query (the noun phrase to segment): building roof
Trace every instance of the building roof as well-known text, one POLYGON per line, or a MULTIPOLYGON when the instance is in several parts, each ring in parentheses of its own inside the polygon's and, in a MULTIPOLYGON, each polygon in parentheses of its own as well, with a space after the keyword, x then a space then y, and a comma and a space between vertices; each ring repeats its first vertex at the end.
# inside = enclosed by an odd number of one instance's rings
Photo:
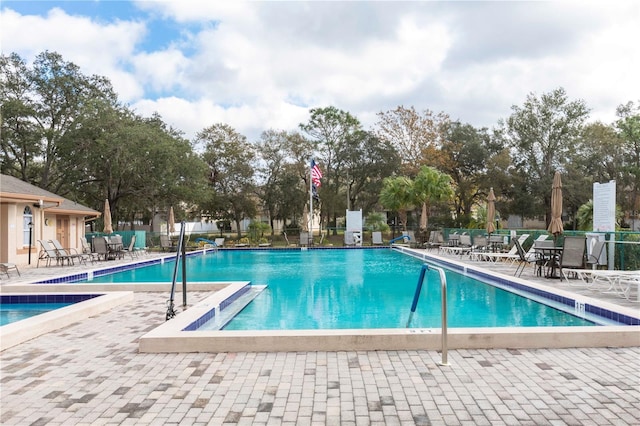
POLYGON ((100 212, 65 198, 9 175, 0 174, 0 201, 5 202, 32 202, 39 204, 47 211, 58 213, 81 214, 88 216, 101 216, 100 212))

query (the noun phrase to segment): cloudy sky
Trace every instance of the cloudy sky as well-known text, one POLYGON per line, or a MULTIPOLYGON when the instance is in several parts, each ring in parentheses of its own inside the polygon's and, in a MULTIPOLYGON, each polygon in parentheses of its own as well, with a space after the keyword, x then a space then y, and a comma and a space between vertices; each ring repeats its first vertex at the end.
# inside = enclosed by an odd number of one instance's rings
POLYGON ((464 1, 373 1, 192 1, 188 0, 162 1, 17 1, 3 0, 0 7, 2 54, 17 53, 29 63, 44 50, 54 51, 81 67, 82 73, 109 77, 121 100, 145 117, 157 111, 165 121, 191 138, 198 130, 223 121, 254 141, 266 129, 295 130, 299 123, 308 121, 310 108, 334 106, 354 114, 368 129, 375 123, 377 112, 395 109, 399 105, 449 114, 451 118, 480 127, 491 127, 510 115, 512 105, 521 106, 530 92, 539 95, 563 86, 571 100, 583 99, 591 110, 591 121, 614 122, 617 105, 640 100, 640 1, 464 1))

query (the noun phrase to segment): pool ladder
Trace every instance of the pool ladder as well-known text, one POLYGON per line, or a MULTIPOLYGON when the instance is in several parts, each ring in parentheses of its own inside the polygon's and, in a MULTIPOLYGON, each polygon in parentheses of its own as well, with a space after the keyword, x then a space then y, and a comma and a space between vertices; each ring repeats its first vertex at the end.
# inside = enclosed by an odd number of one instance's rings
POLYGON ((407 323, 405 328, 409 328, 412 318, 417 306, 418 300, 420 295, 426 272, 430 269, 433 269, 439 272, 441 287, 441 294, 442 328, 441 332, 442 340, 442 356, 441 365, 448 365, 447 330, 447 289, 446 276, 444 270, 441 268, 424 264, 422 267, 417 285, 412 304, 411 309, 407 323))

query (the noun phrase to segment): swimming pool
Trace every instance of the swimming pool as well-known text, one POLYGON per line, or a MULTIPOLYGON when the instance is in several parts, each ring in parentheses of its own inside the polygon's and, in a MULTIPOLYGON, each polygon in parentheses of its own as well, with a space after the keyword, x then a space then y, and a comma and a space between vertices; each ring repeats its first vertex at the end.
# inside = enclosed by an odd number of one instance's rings
MULTIPOLYGON (((406 324, 415 288, 423 261, 390 249, 357 249, 353 250, 290 250, 268 251, 262 250, 220 251, 204 256, 192 256, 187 259, 187 277, 189 281, 249 281, 255 285, 267 285, 265 289, 240 312, 224 325, 224 330, 270 330, 403 328, 406 324)), ((593 319, 580 318, 559 305, 554 307, 482 282, 471 277, 448 270, 449 327, 526 327, 549 326, 595 326, 593 319)), ((420 300, 412 321, 412 328, 441 327, 440 300, 440 284, 437 274, 430 274, 425 282, 420 300)), ((166 263, 95 278, 93 283, 144 282, 158 282, 172 276, 174 262, 166 263)), ((221 324, 203 325, 200 329, 218 329, 221 324)))
POLYGON ((70 305, 72 303, 32 303, 10 304, 1 303, 0 306, 0 326, 18 321, 38 315, 70 305))
MULTIPOLYGON (((12 320, 0 326, 0 351, 31 339, 110 309, 120 304, 129 302, 133 300, 133 292, 108 292, 62 293, 0 294, 0 301, 3 311, 7 311, 12 320), (43 305, 48 309, 44 312, 36 313, 43 305)), ((3 291, 10 290, 5 287, 3 291)))

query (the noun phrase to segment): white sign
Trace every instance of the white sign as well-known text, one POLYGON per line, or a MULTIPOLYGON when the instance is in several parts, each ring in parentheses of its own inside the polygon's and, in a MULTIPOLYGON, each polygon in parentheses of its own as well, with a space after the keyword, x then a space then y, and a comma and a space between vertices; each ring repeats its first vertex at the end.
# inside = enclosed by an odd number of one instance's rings
POLYGON ((607 183, 593 183, 593 231, 600 232, 611 232, 615 231, 616 192, 616 180, 612 180, 607 183))

